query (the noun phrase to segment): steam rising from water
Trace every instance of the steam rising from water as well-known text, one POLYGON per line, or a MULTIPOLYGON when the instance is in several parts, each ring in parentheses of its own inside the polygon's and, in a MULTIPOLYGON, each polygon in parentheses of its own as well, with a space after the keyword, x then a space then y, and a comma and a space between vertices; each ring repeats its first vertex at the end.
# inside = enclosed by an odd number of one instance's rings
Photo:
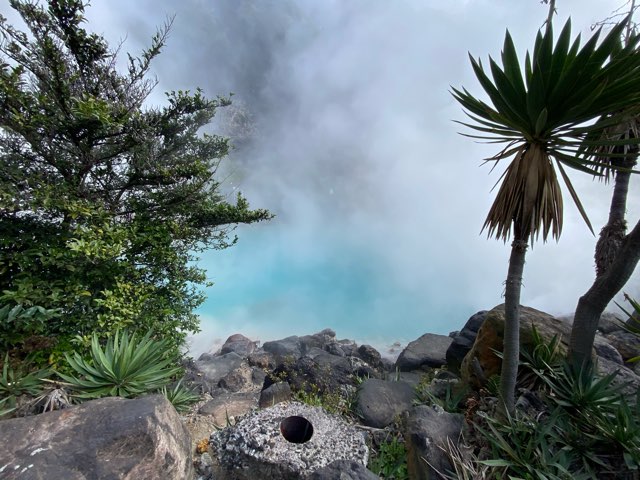
MULTIPOLYGON (((531 48, 534 35, 546 16, 546 8, 537 1, 477 0, 456 1, 310 0, 184 0, 180 2, 165 0, 95 2, 89 11, 90 25, 114 42, 128 34, 125 50, 137 52, 167 15, 177 14, 168 46, 155 65, 160 84, 154 100, 161 101, 163 90, 202 86, 208 95, 236 93, 240 126, 232 131, 238 147, 227 163, 227 190, 239 187, 255 207, 269 207, 278 217, 268 224, 239 228, 240 243, 229 251, 207 253, 202 259, 216 285, 207 292, 209 298, 202 310, 204 334, 193 340, 194 355, 211 347, 212 343, 238 331, 263 340, 333 327, 340 336, 381 345, 413 339, 425 332, 445 333, 459 328, 473 312, 500 304, 510 247, 478 233, 495 194, 490 191, 503 169, 492 172, 480 161, 496 152, 496 146, 479 145, 455 133, 463 128, 451 122, 465 117, 448 92, 450 85, 481 92, 469 65, 467 50, 486 61, 488 53, 498 59, 506 26, 510 29, 518 46, 531 48)), ((591 285, 594 275, 592 255, 595 241, 565 194, 565 228, 559 244, 537 244, 527 257, 522 303, 552 313, 572 312, 580 295, 591 285)), ((558 4, 557 29, 571 13, 576 33, 619 6, 618 1, 566 0, 558 4)), ((612 187, 572 174, 596 230, 605 222, 612 187)), ((628 214, 631 225, 639 219, 637 180, 633 180, 628 214)), ((637 274, 625 290, 640 298, 637 274)), ((229 128, 229 115, 215 128, 229 128)))

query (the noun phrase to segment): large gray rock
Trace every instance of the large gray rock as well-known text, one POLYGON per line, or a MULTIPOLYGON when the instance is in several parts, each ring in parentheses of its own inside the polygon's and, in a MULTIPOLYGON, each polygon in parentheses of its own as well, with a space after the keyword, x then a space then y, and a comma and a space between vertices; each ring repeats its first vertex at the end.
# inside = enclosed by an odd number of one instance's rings
POLYGON ((366 362, 373 368, 382 368, 382 358, 380 353, 373 347, 369 345, 361 345, 357 351, 359 357, 366 362))
POLYGON ((453 340, 446 353, 446 360, 448 369, 459 374, 463 359, 472 347, 479 330, 486 317, 487 311, 483 310, 478 312, 469 318, 460 332, 453 336, 453 340))
POLYGON ((447 456, 440 447, 445 446, 448 438, 456 443, 462 429, 464 417, 462 414, 456 414, 448 413, 438 407, 432 407, 424 405, 415 407, 409 412, 404 431, 405 444, 407 449, 407 466, 409 477, 413 480, 432 480, 442 478, 437 472, 446 472, 452 468, 447 456))
POLYGON ((260 408, 265 408, 270 407, 282 402, 291 400, 292 396, 292 392, 290 386, 287 382, 278 382, 271 385, 260 392, 259 403, 260 408))
POLYGON ((219 356, 215 356, 210 354, 205 354, 201 355, 194 365, 195 369, 201 376, 205 380, 212 385, 217 386, 221 379, 240 367, 243 362, 243 357, 234 352, 230 352, 219 356))
POLYGON ((131 400, 111 397, 87 402, 82 405, 29 417, 0 421, 0 476, 3 480, 16 479, 24 480, 49 479, 80 480, 117 480, 166 479, 185 480, 193 477, 189 435, 172 405, 160 394, 131 400))
POLYGON ((301 480, 313 472, 337 460, 351 460, 366 466, 368 458, 368 451, 363 434, 338 416, 328 414, 323 409, 299 403, 281 403, 272 407, 252 413, 244 417, 235 425, 211 434, 210 444, 216 453, 219 463, 216 470, 216 480, 254 480, 258 479, 301 480), (282 424, 283 420, 291 417, 301 417, 310 423, 301 425, 301 429, 294 430, 282 424), (293 443, 285 438, 285 433, 290 440, 295 440, 300 443, 293 443))
POLYGON ((201 415, 211 416, 216 426, 221 427, 225 426, 228 420, 242 415, 258 407, 258 394, 254 392, 232 393, 224 392, 220 392, 219 394, 208 401, 201 406, 197 412, 201 415))
POLYGON ((624 361, 628 361, 630 359, 640 355, 640 335, 639 335, 624 330, 614 331, 604 336, 621 355, 624 361))
POLYGON ((379 480, 380 478, 361 464, 352 460, 337 460, 322 468, 317 470, 307 477, 307 480, 379 480))
POLYGON ((633 400, 640 389, 640 377, 631 369, 601 357, 599 357, 597 365, 597 370, 600 375, 608 375, 617 372, 617 375, 612 383, 615 385, 623 385, 623 393, 630 396, 633 400))
POLYGON ((435 367, 441 367, 447 363, 446 356, 447 350, 452 343, 453 339, 448 336, 426 333, 416 340, 409 343, 399 356, 396 362, 396 366, 401 370, 406 371, 414 370, 422 366, 435 367))
POLYGON ((268 375, 265 378, 263 389, 279 381, 286 381, 294 391, 315 391, 321 394, 329 392, 333 393, 339 390, 341 385, 352 385, 356 382, 351 374, 353 370, 350 362, 346 357, 342 357, 319 350, 315 358, 304 356, 292 363, 288 362, 282 363, 268 375))
POLYGON ((387 381, 376 379, 368 379, 362 383, 358 391, 357 402, 357 411, 360 416, 364 425, 377 428, 384 428, 393 422, 402 413, 412 407, 412 402, 416 395, 414 387, 402 381, 387 381))
POLYGON ((285 361, 285 360, 294 361, 302 356, 302 344, 298 336, 290 336, 283 339, 265 342, 262 346, 263 350, 273 355, 278 363, 285 361))
POLYGON ((220 354, 225 354, 233 352, 243 357, 247 357, 249 354, 253 353, 257 346, 257 342, 252 341, 248 338, 241 334, 234 334, 229 337, 221 348, 220 354))

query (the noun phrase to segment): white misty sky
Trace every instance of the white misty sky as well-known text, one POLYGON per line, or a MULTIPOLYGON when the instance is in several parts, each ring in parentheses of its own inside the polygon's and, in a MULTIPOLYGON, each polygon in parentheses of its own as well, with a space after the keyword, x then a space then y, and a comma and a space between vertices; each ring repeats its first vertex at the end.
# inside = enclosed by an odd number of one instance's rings
MULTIPOLYGON (((278 292, 260 305, 239 305, 226 311, 230 318, 217 318, 212 304, 204 312, 206 336, 195 350, 207 348, 212 335, 222 338, 237 331, 264 339, 331 325, 341 335, 376 341, 394 335, 407 341, 426 331, 443 333, 460 328, 471 313, 500 304, 510 247, 479 233, 495 193, 490 191, 504 168, 493 171, 481 161, 497 151, 495 146, 478 144, 456 133, 464 129, 452 121, 466 118, 449 93, 450 86, 463 87, 478 95, 481 91, 470 66, 467 52, 486 63, 489 54, 498 59, 507 27, 521 53, 532 48, 536 32, 546 17, 548 7, 537 0, 181 0, 94 0, 88 11, 89 28, 105 35, 112 45, 125 38, 123 51, 137 54, 168 15, 176 15, 169 43, 153 68, 161 83, 151 100, 162 103, 164 90, 203 88, 208 95, 235 93, 256 117, 258 133, 253 143, 230 158, 234 173, 232 177, 254 206, 270 208, 278 216, 271 224, 241 229, 238 252, 215 252, 205 259, 210 275, 219 287, 257 282, 258 276, 268 277, 286 251, 286 262, 303 269, 334 262, 338 244, 367 258, 380 288, 405 292, 421 303, 425 323, 416 326, 416 318, 392 318, 394 306, 405 300, 381 298, 361 312, 368 317, 368 332, 358 331, 309 316, 297 320, 295 292, 278 292)), ((560 242, 537 243, 527 257, 521 303, 555 314, 570 313, 594 279, 593 252, 596 241, 582 221, 570 198, 565 194, 565 224, 560 242)), ((615 0, 558 0, 557 32, 570 15, 574 32, 588 37, 591 25, 625 2, 615 0)), ((612 187, 581 175, 571 175, 597 233, 606 220, 612 187)), ((632 225, 640 219, 638 179, 633 178, 627 216, 632 225)), ((640 283, 636 274, 624 290, 640 298, 640 283)), ((7 4, 0 11, 13 20, 7 4)))

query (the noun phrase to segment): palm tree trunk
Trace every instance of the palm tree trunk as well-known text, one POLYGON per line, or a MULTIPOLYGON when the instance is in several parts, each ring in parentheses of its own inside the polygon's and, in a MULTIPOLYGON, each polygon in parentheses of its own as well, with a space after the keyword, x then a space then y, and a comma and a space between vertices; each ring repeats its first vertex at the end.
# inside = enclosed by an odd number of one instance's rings
MULTIPOLYGON (((598 277, 604 274, 613 261, 618 250, 623 242, 626 232, 626 222, 625 218, 626 210, 626 203, 631 172, 627 170, 618 170, 615 174, 614 190, 611 202, 608 221, 606 225, 602 228, 596 247, 595 253, 596 273, 598 277)), ((619 166, 623 168, 633 168, 636 163, 636 158, 629 158, 621 161, 619 166)))
POLYGON ((502 414, 512 414, 515 407, 515 392, 519 361, 519 350, 520 344, 519 339, 520 297, 527 245, 528 235, 522 235, 516 227, 509 263, 509 266, 505 289, 505 320, 503 344, 503 353, 500 386, 500 394, 502 398, 502 414))
POLYGON ((608 304, 623 287, 629 279, 640 259, 640 220, 625 238, 616 255, 614 260, 603 275, 597 277, 593 285, 579 300, 574 319, 569 346, 569 358, 574 365, 580 366, 591 361, 591 353, 600 316, 608 304))

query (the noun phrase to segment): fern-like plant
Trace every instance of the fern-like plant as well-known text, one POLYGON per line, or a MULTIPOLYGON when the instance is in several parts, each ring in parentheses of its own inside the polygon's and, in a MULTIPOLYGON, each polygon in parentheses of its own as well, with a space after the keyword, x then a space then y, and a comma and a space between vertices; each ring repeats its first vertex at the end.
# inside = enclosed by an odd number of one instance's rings
POLYGON ((76 351, 73 355, 65 354, 67 362, 76 375, 57 374, 78 392, 74 395, 79 398, 90 399, 109 396, 133 397, 165 387, 182 369, 176 366, 178 360, 175 355, 166 355, 172 351, 171 342, 165 339, 154 340, 150 331, 141 338, 124 330, 117 331, 113 337, 109 338, 103 348, 96 333, 92 336, 91 347, 91 359, 82 358, 76 351))

